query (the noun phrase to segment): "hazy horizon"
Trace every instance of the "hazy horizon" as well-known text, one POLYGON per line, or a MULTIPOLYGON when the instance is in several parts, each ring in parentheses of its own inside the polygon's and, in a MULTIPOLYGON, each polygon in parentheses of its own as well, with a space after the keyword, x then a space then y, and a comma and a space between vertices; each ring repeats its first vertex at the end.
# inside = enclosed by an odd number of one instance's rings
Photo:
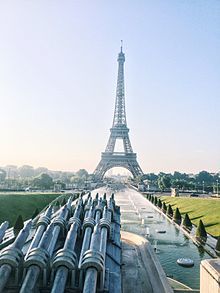
POLYGON ((44 166, 51 170, 76 171, 83 168, 92 173, 95 169, 107 144, 113 119, 117 74, 117 56, 120 49, 120 39, 124 40, 125 66, 125 96, 127 120, 131 144, 144 173, 157 173, 161 171, 169 173, 176 171, 194 173, 204 170, 215 173, 220 171, 219 135, 220 115, 220 88, 219 84, 220 68, 220 1, 143 1, 117 1, 105 2, 100 0, 70 1, 19 1, 12 0, 0 2, 0 102, 0 127, 1 139, 0 166, 12 164, 20 166, 27 164, 35 167, 44 166))

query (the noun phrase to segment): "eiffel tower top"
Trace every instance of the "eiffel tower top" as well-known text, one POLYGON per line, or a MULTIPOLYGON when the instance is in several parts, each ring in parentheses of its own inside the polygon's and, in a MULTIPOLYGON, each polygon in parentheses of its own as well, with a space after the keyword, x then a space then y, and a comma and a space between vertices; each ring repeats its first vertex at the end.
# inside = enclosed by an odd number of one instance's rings
POLYGON ((125 54, 123 53, 122 42, 121 40, 121 50, 119 54, 118 55, 118 60, 117 58, 118 64, 118 75, 117 82, 116 97, 114 115, 112 128, 123 128, 127 127, 126 117, 125 104, 124 84, 124 70, 125 54))

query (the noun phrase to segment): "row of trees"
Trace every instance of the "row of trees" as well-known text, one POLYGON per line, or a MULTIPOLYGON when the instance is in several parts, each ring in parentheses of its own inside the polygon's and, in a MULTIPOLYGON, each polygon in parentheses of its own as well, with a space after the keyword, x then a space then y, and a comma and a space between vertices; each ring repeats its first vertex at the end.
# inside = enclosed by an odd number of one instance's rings
POLYGON ((93 175, 88 173, 85 169, 81 169, 75 173, 71 172, 65 172, 53 171, 42 172, 36 176, 28 176, 24 178, 23 177, 13 178, 8 178, 7 173, 4 169, 0 169, 0 185, 1 189, 18 189, 16 190, 27 188, 27 187, 39 189, 50 189, 54 187, 54 184, 59 184, 62 189, 69 185, 72 186, 76 185, 78 187, 82 186, 87 182, 93 180, 93 175))
MULTIPOLYGON (((175 212, 170 204, 167 205, 166 203, 156 196, 150 195, 152 194, 148 194, 147 193, 146 198, 150 201, 156 206, 165 214, 177 224, 180 225, 190 233, 191 230, 193 225, 187 213, 186 212, 183 218, 181 214, 178 207, 176 207, 175 212)), ((198 241, 202 242, 200 243, 205 243, 207 239, 207 233, 204 225, 202 220, 200 218, 199 222, 198 226, 197 226, 195 235, 198 241)), ((218 254, 220 253, 220 235, 217 240, 216 246, 215 249, 218 254)))
POLYGON ((195 175, 188 174, 184 173, 176 172, 173 173, 175 174, 169 174, 161 172, 157 175, 153 173, 145 174, 142 176, 141 180, 150 185, 150 186, 154 186, 158 187, 162 190, 168 189, 172 187, 174 188, 178 188, 182 190, 203 190, 209 192, 209 191, 213 191, 213 188, 217 190, 218 185, 218 181, 220 184, 220 178, 219 173, 215 174, 210 173, 206 171, 202 171, 195 175))

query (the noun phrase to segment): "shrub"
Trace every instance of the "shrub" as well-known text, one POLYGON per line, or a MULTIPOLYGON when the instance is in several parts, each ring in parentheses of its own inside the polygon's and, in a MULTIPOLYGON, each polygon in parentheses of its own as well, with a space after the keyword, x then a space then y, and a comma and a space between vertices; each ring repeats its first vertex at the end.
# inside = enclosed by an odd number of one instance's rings
POLYGON ((169 203, 166 214, 172 217, 173 215, 173 210, 170 204, 169 203))
POLYGON ((162 207, 162 203, 160 198, 158 201, 158 207, 161 208, 162 207))
POLYGON ((19 215, 14 225, 14 233, 16 237, 20 231, 24 226, 24 224, 23 219, 21 215, 19 215))
POLYGON ((183 227, 184 226, 188 228, 191 228, 192 227, 192 223, 187 213, 186 212, 182 225, 183 223, 183 227))
POLYGON ((179 211, 178 207, 177 207, 173 216, 173 220, 177 223, 179 223, 177 224, 181 223, 181 213, 179 211))
POLYGON ((196 237, 200 239, 201 240, 206 240, 207 236, 207 234, 203 223, 202 220, 200 220, 196 230, 196 237))
POLYGON ((220 253, 220 235, 217 240, 217 241, 216 245, 215 250, 220 253))
POLYGON ((167 208, 166 203, 164 201, 162 204, 162 209, 165 214, 167 210, 167 208))

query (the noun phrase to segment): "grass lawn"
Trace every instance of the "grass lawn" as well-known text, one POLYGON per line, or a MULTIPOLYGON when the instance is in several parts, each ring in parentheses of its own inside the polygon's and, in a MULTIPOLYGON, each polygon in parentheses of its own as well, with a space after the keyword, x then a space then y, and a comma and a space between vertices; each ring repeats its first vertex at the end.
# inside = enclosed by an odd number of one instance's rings
POLYGON ((37 207, 39 211, 40 211, 52 201, 56 198, 62 194, 58 193, 27 193, 17 192, 9 193, 3 192, 5 193, 0 193, 0 224, 5 220, 9 221, 10 226, 13 226, 19 214, 21 214, 24 220, 31 218, 37 207))
POLYGON ((183 216, 187 212, 193 224, 198 225, 200 219, 202 219, 208 233, 216 237, 220 235, 220 199, 208 198, 210 199, 180 197, 161 196, 161 200, 166 202, 166 204, 170 204, 174 210, 177 206, 183 216))

